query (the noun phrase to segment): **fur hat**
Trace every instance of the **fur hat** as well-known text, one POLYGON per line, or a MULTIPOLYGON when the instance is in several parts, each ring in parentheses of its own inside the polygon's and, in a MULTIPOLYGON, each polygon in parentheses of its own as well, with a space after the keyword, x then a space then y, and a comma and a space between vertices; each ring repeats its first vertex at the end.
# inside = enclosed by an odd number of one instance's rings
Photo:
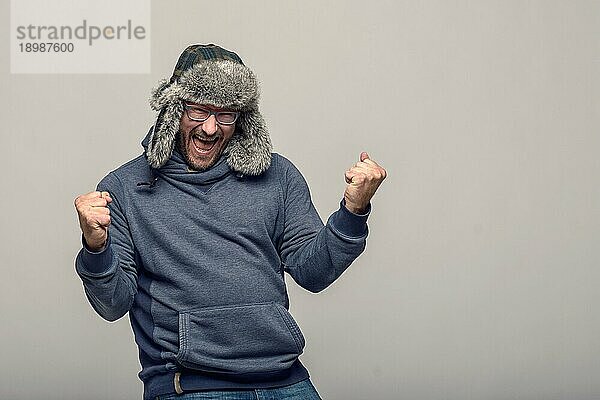
POLYGON ((152 168, 159 168, 165 164, 172 154, 183 111, 183 101, 187 101, 240 111, 235 132, 224 151, 230 169, 244 175, 259 175, 270 167, 272 146, 266 125, 258 107, 259 93, 258 82, 253 72, 245 66, 238 55, 213 44, 207 45, 193 45, 186 48, 180 57, 170 80, 162 80, 152 92, 150 102, 151 108, 159 113, 150 137, 146 151, 148 162, 152 168))

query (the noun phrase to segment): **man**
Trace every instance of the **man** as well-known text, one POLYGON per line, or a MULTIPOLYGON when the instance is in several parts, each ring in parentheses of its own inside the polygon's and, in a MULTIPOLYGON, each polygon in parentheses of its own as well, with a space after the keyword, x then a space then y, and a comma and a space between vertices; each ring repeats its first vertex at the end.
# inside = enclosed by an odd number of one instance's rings
POLYGON ((339 210, 332 214, 324 226, 311 201, 306 181, 290 161, 271 151, 271 142, 258 107, 259 94, 256 78, 236 54, 214 45, 193 45, 182 52, 170 81, 162 81, 152 94, 151 105, 159 117, 143 141, 144 153, 108 174, 97 186, 97 190, 75 198, 84 243, 74 262, 90 304, 104 318, 112 322, 129 312, 142 367, 139 377, 144 383, 144 399, 199 396, 198 392, 235 399, 319 399, 307 371, 298 359, 306 342, 290 312, 283 272, 288 272, 299 285, 313 292, 321 291, 339 277, 365 247, 370 200, 387 173, 363 151, 357 164, 344 173, 347 185, 339 210))

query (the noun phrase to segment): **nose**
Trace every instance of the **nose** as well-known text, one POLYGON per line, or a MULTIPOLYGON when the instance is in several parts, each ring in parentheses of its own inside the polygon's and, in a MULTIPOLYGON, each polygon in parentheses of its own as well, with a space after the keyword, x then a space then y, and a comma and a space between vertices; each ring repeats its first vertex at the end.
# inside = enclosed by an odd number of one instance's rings
POLYGON ((218 128, 218 125, 216 119, 214 115, 211 115, 207 120, 203 122, 202 129, 207 135, 213 135, 217 132, 218 128))

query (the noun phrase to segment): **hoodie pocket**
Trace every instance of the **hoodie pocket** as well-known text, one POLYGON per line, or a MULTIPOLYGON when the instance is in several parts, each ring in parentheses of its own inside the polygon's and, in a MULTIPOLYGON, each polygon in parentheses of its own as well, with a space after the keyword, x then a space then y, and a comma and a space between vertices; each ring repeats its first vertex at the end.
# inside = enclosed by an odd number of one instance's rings
POLYGON ((179 312, 179 350, 176 357, 179 363, 188 368, 209 372, 235 375, 242 374, 274 372, 289 368, 303 351, 305 340, 298 326, 289 313, 282 305, 272 302, 266 303, 204 308, 179 312))

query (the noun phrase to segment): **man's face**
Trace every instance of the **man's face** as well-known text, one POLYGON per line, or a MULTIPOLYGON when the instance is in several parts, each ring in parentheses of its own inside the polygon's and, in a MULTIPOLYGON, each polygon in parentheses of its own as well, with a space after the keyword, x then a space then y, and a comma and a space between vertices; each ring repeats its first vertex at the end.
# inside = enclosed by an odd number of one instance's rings
MULTIPOLYGON (((211 167, 220 157, 234 133, 235 129, 235 123, 231 125, 225 125, 216 122, 215 115, 211 115, 206 121, 202 122, 195 121, 190 119, 185 109, 181 118, 177 143, 178 147, 190 169, 198 171, 202 171, 211 167)), ((187 105, 217 112, 226 110, 206 105, 202 105, 186 102, 187 105)))

